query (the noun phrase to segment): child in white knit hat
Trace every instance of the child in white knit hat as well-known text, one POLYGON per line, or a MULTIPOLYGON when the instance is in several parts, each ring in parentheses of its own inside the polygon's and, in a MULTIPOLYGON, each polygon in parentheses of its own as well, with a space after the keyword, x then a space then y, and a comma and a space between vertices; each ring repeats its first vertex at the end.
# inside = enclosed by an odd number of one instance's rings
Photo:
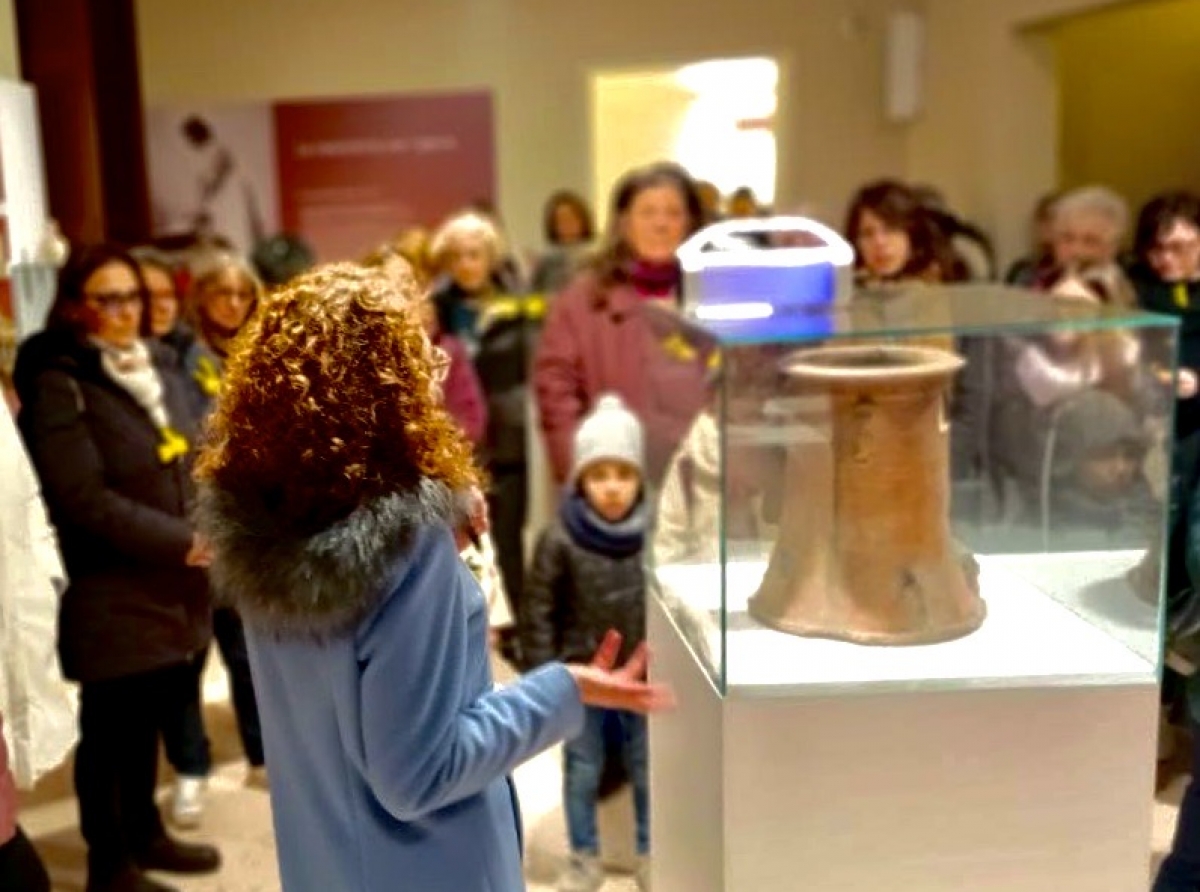
MULTIPOLYGON (((528 669, 553 660, 588 662, 607 632, 613 628, 623 635, 622 661, 645 639, 645 591, 642 559, 648 512, 643 485, 643 432, 641 424, 616 395, 602 396, 576 432, 572 479, 559 513, 540 536, 521 608, 522 652, 528 669)), ((598 793, 605 766, 606 730, 619 731, 625 763, 633 786, 638 850, 642 860, 638 875, 639 888, 648 889, 649 821, 646 718, 621 711, 588 708, 584 732, 564 745, 564 801, 572 859, 557 885, 560 892, 596 892, 606 879, 600 863, 596 817, 598 793)))

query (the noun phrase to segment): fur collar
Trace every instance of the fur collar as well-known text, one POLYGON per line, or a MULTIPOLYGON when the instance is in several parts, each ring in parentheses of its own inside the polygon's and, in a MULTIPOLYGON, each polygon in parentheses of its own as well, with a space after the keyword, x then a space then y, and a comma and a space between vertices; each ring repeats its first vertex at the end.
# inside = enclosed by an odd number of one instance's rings
POLYGON ((208 485, 200 486, 196 515, 198 529, 212 542, 216 555, 209 575, 218 601, 235 606, 250 626, 284 637, 332 637, 353 631, 384 599, 400 565, 420 529, 431 526, 456 526, 465 515, 465 502, 444 485, 425 478, 415 489, 382 497, 361 506, 345 518, 311 535, 285 530, 260 503, 208 485))

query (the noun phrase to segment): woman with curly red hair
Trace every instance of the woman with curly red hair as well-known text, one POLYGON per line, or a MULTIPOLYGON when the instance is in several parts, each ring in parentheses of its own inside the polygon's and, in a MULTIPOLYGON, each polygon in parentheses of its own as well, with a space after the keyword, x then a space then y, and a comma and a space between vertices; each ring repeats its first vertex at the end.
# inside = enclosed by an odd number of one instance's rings
POLYGON ((643 681, 644 649, 616 670, 619 636, 610 634, 590 666, 548 664, 505 689, 495 690, 490 673, 483 595, 460 559, 453 533, 480 480, 467 441, 441 404, 440 376, 445 364, 422 325, 416 284, 353 265, 333 265, 301 276, 270 298, 240 336, 226 368, 225 388, 198 466, 200 524, 213 546, 212 578, 218 594, 238 607, 245 621, 262 716, 282 877, 286 892, 373 892, 393 888, 398 878, 421 892, 515 892, 522 889, 520 818, 508 773, 524 759, 581 730, 585 704, 647 712, 668 704, 669 692, 643 681))

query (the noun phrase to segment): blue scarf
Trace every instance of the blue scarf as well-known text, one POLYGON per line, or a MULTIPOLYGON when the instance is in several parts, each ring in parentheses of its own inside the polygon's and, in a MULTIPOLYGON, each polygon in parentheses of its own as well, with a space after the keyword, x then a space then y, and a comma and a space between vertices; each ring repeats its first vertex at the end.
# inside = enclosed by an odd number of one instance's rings
POLYGON ((572 493, 565 498, 561 510, 561 516, 568 533, 576 544, 585 550, 615 559, 633 556, 643 549, 647 526, 647 512, 644 498, 640 496, 636 505, 627 517, 615 523, 608 522, 592 509, 583 495, 579 493, 572 493))

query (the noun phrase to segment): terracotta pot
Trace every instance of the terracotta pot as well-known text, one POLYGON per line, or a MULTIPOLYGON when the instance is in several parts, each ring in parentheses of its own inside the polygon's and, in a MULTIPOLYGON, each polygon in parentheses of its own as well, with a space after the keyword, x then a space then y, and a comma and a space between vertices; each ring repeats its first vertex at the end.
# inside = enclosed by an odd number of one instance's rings
POLYGON ((750 602, 750 612, 757 620, 785 632, 876 645, 909 645, 949 640, 972 632, 982 623, 987 608, 979 595, 975 560, 960 552, 949 531, 948 423, 944 405, 950 382, 965 361, 953 353, 928 347, 872 344, 824 347, 796 352, 783 363, 806 398, 797 401, 802 436, 789 449, 780 533, 761 587, 750 602))

